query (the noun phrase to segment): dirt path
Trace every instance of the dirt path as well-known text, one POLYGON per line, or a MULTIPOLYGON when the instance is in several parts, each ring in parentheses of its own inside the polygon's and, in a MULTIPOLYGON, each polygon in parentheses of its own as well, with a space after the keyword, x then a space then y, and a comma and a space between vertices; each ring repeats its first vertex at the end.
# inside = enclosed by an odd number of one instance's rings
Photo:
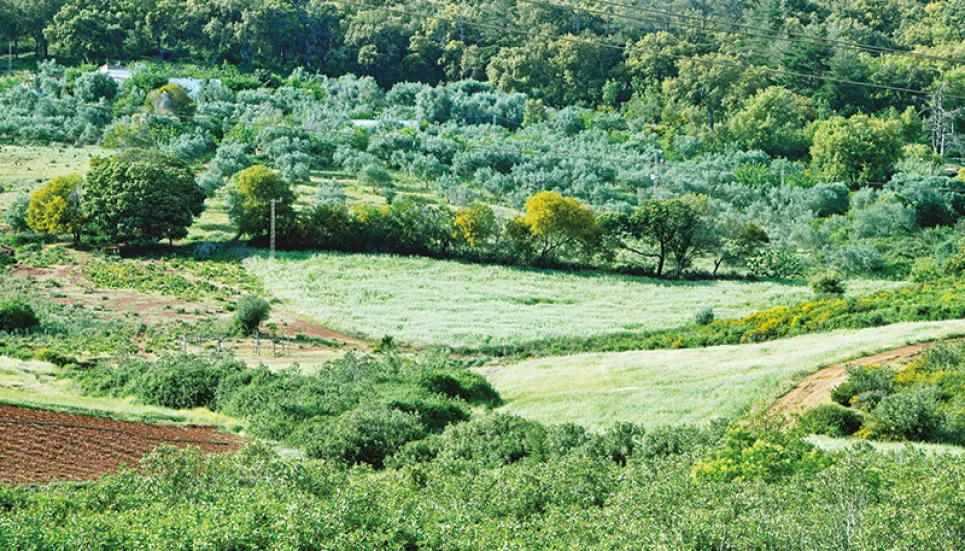
POLYGON ((796 415, 819 405, 828 399, 832 391, 847 379, 846 366, 863 366, 887 363, 916 356, 924 349, 932 345, 935 341, 927 341, 908 345, 876 354, 839 363, 823 368, 799 381, 795 388, 778 399, 770 408, 769 413, 781 415, 788 419, 792 419, 796 415))

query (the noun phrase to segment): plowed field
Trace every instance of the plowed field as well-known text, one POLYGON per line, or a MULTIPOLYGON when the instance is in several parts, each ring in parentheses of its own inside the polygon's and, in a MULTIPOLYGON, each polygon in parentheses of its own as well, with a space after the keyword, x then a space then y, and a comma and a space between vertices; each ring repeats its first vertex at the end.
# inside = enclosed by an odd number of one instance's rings
POLYGON ((0 481, 17 483, 88 480, 115 471, 122 465, 136 467, 140 459, 159 445, 196 446, 206 453, 230 452, 240 449, 245 441, 240 437, 219 432, 215 427, 179 426, 157 425, 119 421, 101 417, 59 413, 0 404, 0 481))

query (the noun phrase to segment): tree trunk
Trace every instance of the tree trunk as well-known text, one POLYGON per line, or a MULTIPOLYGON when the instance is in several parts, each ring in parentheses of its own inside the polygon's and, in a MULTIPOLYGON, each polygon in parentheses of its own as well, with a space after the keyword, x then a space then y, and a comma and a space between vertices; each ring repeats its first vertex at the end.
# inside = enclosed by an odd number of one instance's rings
POLYGON ((658 263, 656 271, 656 275, 658 278, 662 276, 662 273, 665 261, 665 254, 664 247, 662 244, 660 247, 660 252, 658 258, 658 263))
POLYGON ((718 271, 724 260, 723 258, 718 258, 720 259, 715 259, 714 264, 713 277, 716 279, 718 271))

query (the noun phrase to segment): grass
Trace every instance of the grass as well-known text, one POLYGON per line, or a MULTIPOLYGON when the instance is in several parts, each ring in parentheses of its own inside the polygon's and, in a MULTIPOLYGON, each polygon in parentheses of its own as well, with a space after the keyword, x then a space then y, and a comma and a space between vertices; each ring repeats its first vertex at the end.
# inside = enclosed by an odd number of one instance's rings
MULTIPOLYGON (((676 282, 629 276, 536 270, 387 255, 324 253, 279 253, 274 275, 264 255, 247 259, 246 266, 263 280, 269 293, 286 302, 288 309, 338 331, 374 339, 387 334, 413 345, 442 345, 463 348, 490 345, 504 345, 547 339, 570 338, 675 328, 691 321, 698 310, 712 306, 718 318, 738 317, 776 306, 790 304, 814 297, 805 285, 767 282, 676 282)), ((849 285, 849 292, 859 295, 900 285, 892 282, 856 281, 849 285)))
POLYGON ((685 423, 701 423, 717 417, 735 416, 765 408, 777 397, 791 388, 797 379, 824 366, 920 341, 965 335, 965 319, 944 322, 921 322, 897 324, 880 328, 836 331, 824 334, 807 335, 766 343, 677 350, 663 350, 588 354, 533 360, 503 367, 485 368, 481 370, 507 402, 504 411, 548 423, 574 422, 596 430, 619 421, 639 423, 647 427, 685 423))
POLYGON ((51 364, 37 361, 21 361, 0 355, 0 403, 62 412, 102 416, 125 421, 162 423, 182 423, 238 427, 239 422, 233 418, 204 409, 179 410, 136 404, 129 398, 90 397, 82 395, 74 389, 70 380, 59 377, 59 370, 51 364))
POLYGON ((901 452, 910 448, 929 455, 947 454, 954 455, 960 455, 965 454, 965 448, 953 445, 918 442, 882 442, 849 438, 837 438, 820 435, 811 435, 806 439, 816 446, 828 452, 835 453, 846 450, 863 443, 870 445, 879 452, 901 452))
POLYGON ((105 154, 99 147, 39 146, 1 145, 0 150, 0 210, 6 209, 19 194, 31 192, 40 187, 42 183, 54 177, 77 172, 84 174, 88 171, 90 157, 105 154))

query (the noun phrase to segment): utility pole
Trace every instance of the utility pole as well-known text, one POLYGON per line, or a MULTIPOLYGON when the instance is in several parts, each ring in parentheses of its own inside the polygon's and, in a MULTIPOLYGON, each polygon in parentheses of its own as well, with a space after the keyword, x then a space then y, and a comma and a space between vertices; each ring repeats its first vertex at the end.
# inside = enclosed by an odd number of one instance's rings
POLYGON ((278 201, 279 200, 273 199, 270 201, 271 205, 270 238, 270 260, 272 267, 274 266, 276 242, 276 211, 275 206, 278 201))

